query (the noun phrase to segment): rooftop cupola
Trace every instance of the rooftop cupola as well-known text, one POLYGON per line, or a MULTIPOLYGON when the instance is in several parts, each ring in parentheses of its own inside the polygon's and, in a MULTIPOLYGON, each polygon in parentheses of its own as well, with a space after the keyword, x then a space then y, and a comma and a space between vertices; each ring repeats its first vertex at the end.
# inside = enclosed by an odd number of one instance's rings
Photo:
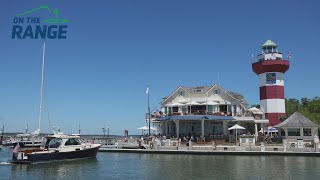
POLYGON ((271 40, 267 40, 262 46, 262 49, 264 53, 272 53, 277 52, 277 45, 273 42, 271 40))

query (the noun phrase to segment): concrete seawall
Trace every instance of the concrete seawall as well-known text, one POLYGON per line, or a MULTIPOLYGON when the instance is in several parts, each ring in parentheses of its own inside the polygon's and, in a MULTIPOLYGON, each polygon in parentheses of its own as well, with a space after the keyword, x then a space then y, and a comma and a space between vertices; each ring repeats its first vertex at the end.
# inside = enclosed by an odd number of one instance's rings
POLYGON ((320 152, 293 152, 273 151, 217 151, 213 150, 209 151, 199 150, 168 150, 138 149, 107 149, 101 148, 100 147, 99 152, 120 153, 133 153, 154 154, 179 154, 200 155, 234 155, 255 156, 262 156, 260 155, 269 156, 316 156, 320 157, 320 152))

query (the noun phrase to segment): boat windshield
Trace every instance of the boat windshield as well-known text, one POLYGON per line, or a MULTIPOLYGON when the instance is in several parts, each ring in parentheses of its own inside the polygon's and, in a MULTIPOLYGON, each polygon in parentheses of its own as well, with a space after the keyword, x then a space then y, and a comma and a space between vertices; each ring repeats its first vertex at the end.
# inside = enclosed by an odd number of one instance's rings
POLYGON ((49 143, 49 148, 57 148, 61 145, 62 139, 60 138, 54 138, 56 139, 52 139, 49 143))
POLYGON ((72 145, 80 145, 81 143, 79 139, 71 138, 67 140, 65 144, 65 146, 72 145))

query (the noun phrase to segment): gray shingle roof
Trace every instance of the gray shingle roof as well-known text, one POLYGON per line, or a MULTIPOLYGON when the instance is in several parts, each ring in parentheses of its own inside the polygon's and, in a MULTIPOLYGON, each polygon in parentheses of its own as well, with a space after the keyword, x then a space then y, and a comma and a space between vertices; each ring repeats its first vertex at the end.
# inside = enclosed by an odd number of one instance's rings
POLYGON ((182 87, 190 94, 204 94, 208 92, 210 90, 211 86, 195 86, 193 87, 182 87), (201 92, 195 92, 196 88, 197 90, 201 90, 201 92))
POLYGON ((232 92, 233 91, 228 91, 229 94, 232 95, 232 96, 240 101, 241 101, 245 104, 248 105, 247 101, 244 99, 244 96, 238 93, 232 92))
POLYGON ((293 114, 284 121, 281 123, 275 126, 276 127, 281 127, 279 128, 288 127, 319 127, 319 125, 313 122, 298 112, 296 112, 293 114))

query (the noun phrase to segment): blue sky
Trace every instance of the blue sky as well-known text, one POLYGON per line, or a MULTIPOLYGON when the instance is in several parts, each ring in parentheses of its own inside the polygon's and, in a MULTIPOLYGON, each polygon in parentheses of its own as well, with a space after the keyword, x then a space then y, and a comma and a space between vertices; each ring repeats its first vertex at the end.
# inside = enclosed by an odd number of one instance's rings
MULTIPOLYGON (((39 96, 41 76, 41 59, 42 43, 46 41, 46 80, 45 93, 52 123, 56 125, 60 124, 62 131, 69 133, 76 132, 79 123, 84 134, 103 134, 101 129, 105 124, 110 124, 110 133, 122 135, 124 130, 128 129, 130 134, 140 134, 137 128, 145 125, 144 116, 147 110, 146 84, 150 84, 150 98, 151 110, 160 104, 162 98, 168 95, 180 85, 187 86, 195 86, 212 85, 219 82, 225 89, 243 94, 250 104, 259 104, 259 78, 251 71, 251 55, 260 53, 261 45, 268 39, 273 40, 285 55, 290 51, 292 56, 290 69, 285 75, 285 97, 290 98, 298 98, 319 96, 320 86, 317 73, 320 66, 318 55, 320 38, 319 10, 320 5, 319 1, 272 1, 217 1, 163 0, 159 1, 141 0, 86 1, 33 0, 28 1, 14 0, 5 0, 1 2, 0 11, 0 124, 5 124, 6 131, 24 131, 27 122, 30 130, 36 129, 39 104, 39 96), (11 39, 12 23, 14 15, 44 5, 54 9, 59 9, 59 17, 69 19, 67 40, 26 40, 11 39)), ((47 119, 44 115, 42 132, 50 132, 47 119)), ((47 12, 39 11, 33 14, 40 17, 47 16, 47 12)))

